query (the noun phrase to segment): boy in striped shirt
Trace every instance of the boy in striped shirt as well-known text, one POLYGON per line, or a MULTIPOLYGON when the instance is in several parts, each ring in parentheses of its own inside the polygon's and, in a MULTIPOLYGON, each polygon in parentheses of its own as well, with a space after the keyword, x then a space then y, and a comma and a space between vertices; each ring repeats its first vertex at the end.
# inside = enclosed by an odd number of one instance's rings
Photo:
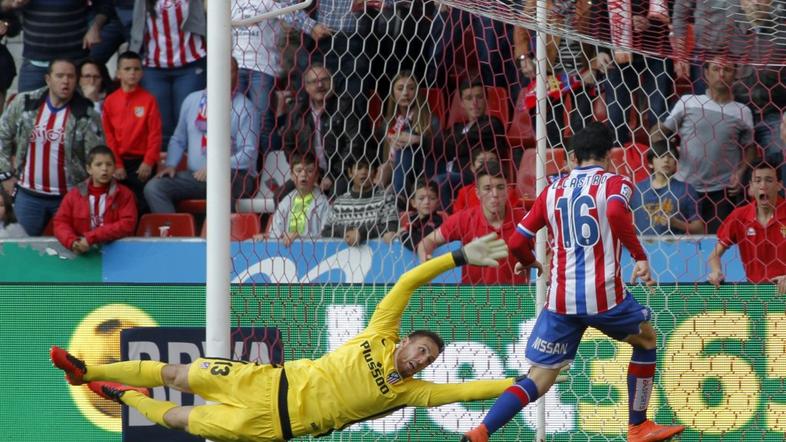
POLYGON ((654 284, 645 252, 637 238, 629 207, 633 184, 626 177, 605 171, 613 139, 611 131, 601 123, 590 123, 572 138, 573 162, 578 165, 570 174, 554 182, 543 191, 508 241, 511 251, 518 261, 517 270, 533 266, 542 268, 532 253, 535 234, 541 227, 547 227, 552 238, 551 281, 544 310, 540 314, 526 346, 526 358, 532 366, 527 376, 505 391, 489 411, 482 424, 464 435, 462 440, 474 442, 483 441, 510 420, 525 406, 547 392, 554 383, 561 369, 574 359, 583 334, 587 327, 592 327, 617 340, 626 342, 634 347, 628 372, 629 420, 628 441, 635 442, 667 440, 684 430, 684 426, 661 426, 647 419, 646 413, 653 386, 656 363, 656 332, 650 323, 651 311, 637 302, 623 286, 620 274, 620 242, 628 249, 635 261, 632 281, 639 279, 647 285, 654 284))

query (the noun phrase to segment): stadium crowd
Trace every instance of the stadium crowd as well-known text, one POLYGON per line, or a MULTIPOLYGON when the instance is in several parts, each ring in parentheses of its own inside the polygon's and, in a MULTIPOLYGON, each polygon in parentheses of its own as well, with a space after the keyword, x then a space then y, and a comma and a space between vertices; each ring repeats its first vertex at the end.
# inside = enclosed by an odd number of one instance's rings
MULTIPOLYGON (((232 71, 232 210, 253 213, 252 227, 242 239, 281 240, 287 246, 300 239, 341 238, 353 247, 371 239, 399 241, 425 259, 438 244, 495 232, 505 238, 534 200, 535 41, 533 32, 429 1, 321 0, 313 8, 233 29, 233 52, 226 65, 232 71), (241 201, 271 199, 276 205, 261 212, 241 201)), ((5 104, 0 123, 1 238, 54 235, 75 254, 123 236, 152 234, 149 228, 136 227, 138 216, 184 212, 203 220, 207 178, 206 14, 203 0, 1 0, 0 36, 22 35, 23 51, 19 69, 5 46, 0 46, 0 103, 5 104), (18 91, 9 90, 18 76, 18 91)), ((747 240, 723 222, 744 219, 734 210, 766 202, 775 208, 757 220, 765 226, 786 208, 781 200, 786 142, 786 9, 782 2, 653 0, 633 3, 628 13, 604 2, 549 1, 549 24, 562 32, 547 39, 547 131, 549 179, 569 171, 570 136, 593 120, 607 123, 616 138, 608 170, 630 176, 637 184, 630 206, 641 235, 718 234, 722 250, 747 240), (755 171, 769 167, 776 172, 763 178, 755 171), (763 179, 775 180, 760 191, 763 179)), ((231 0, 233 21, 254 16, 282 6, 273 0, 231 0)), ((514 282, 522 279, 504 266, 493 271, 464 269, 465 282, 514 282)), ((767 233, 777 251, 786 237, 767 233)), ((534 0, 523 5, 524 14, 533 15, 534 0)), ((718 269, 710 280, 723 279, 718 269)))

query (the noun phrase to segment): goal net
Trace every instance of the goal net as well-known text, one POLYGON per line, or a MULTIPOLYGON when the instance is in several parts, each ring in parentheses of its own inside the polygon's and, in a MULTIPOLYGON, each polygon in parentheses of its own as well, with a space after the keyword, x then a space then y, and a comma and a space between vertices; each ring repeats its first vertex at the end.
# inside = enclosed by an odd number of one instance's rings
MULTIPOLYGON (((280 327, 287 360, 321 357, 364 328, 378 302, 399 277, 418 263, 417 244, 435 228, 448 243, 434 253, 450 250, 473 234, 450 217, 463 211, 500 214, 498 231, 506 235, 535 198, 536 163, 543 160, 548 180, 567 172, 569 138, 590 121, 606 122, 614 136, 609 169, 629 177, 639 187, 630 206, 659 284, 653 292, 629 286, 638 301, 652 308, 659 337, 659 365, 649 415, 661 422, 687 425, 683 440, 776 440, 786 431, 786 403, 782 300, 771 284, 749 285, 736 247, 722 258, 727 287, 716 289, 706 283, 716 231, 734 208, 748 202, 753 162, 764 158, 784 176, 782 118, 786 103, 786 5, 782 0, 702 1, 675 0, 625 1, 359 1, 321 0, 309 9, 233 28, 233 56, 239 61, 239 92, 247 96, 247 111, 259 116, 252 134, 233 133, 233 137, 255 137, 259 143, 258 186, 236 202, 237 211, 257 214, 263 238, 233 243, 232 325, 238 329, 251 325, 280 327), (482 188, 475 176, 499 164, 508 189, 482 188), (546 114, 538 115, 535 85, 546 82, 546 114), (547 53, 539 60, 535 55, 536 31, 545 35, 547 53), (546 124, 542 140, 535 137, 538 118, 546 124), (536 152, 539 140, 547 143, 545 158, 536 152), (540 22, 537 7, 546 7, 540 22)), ((524 349, 535 320, 534 278, 527 284, 502 271, 477 278, 455 269, 415 293, 402 321, 402 335, 419 328, 437 331, 448 343, 444 353, 417 377, 436 382, 454 382, 526 374, 524 349)), ((547 441, 624 440, 627 429, 626 371, 631 347, 589 330, 566 377, 545 396, 547 441)), ((454 440, 481 421, 492 400, 415 410, 410 408, 333 433, 333 440, 454 440)), ((538 426, 534 405, 529 407, 495 436, 496 440, 533 440, 538 426)), ((273 0, 232 0, 234 22, 281 7, 273 0)), ((623 250, 623 278, 629 278, 632 262, 623 250)), ((775 232, 786 238, 786 224, 775 232)))

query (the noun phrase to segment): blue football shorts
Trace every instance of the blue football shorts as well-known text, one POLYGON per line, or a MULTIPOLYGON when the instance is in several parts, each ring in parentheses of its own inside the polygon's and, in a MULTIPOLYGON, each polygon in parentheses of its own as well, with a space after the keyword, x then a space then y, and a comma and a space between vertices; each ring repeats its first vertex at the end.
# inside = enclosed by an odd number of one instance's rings
POLYGON ((652 314, 650 309, 638 303, 630 293, 626 293, 626 297, 622 302, 611 309, 600 314, 582 315, 568 315, 556 313, 547 309, 542 310, 528 339, 525 356, 532 365, 547 368, 559 368, 568 364, 574 359, 584 332, 589 327, 593 327, 613 339, 621 341, 631 335, 640 334, 640 324, 651 319, 652 314))

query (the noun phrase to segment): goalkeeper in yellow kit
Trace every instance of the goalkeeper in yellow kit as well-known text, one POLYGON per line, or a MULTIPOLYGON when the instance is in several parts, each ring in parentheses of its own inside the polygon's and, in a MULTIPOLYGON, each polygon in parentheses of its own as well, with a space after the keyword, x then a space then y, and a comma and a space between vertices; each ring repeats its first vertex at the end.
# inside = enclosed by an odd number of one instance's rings
POLYGON ((400 341, 399 331, 402 314, 415 290, 447 270, 466 264, 493 266, 509 254, 505 242, 491 234, 475 240, 456 251, 427 261, 404 274, 377 307, 366 329, 337 349, 316 360, 301 359, 276 366, 221 359, 201 358, 188 365, 167 364, 156 361, 127 361, 110 364, 89 366, 63 349, 53 346, 50 355, 55 366, 65 371, 68 382, 74 385, 88 383, 89 388, 101 396, 137 409, 152 422, 214 440, 231 441, 280 441, 306 435, 323 435, 361 421, 381 417, 407 406, 433 407, 454 402, 495 398, 513 383, 513 379, 481 380, 455 384, 438 384, 412 378, 415 374, 429 366, 444 349, 444 343, 438 335, 429 331, 415 331, 400 341), (149 388, 163 385, 185 392, 191 392, 218 404, 184 407, 149 397, 149 388))

